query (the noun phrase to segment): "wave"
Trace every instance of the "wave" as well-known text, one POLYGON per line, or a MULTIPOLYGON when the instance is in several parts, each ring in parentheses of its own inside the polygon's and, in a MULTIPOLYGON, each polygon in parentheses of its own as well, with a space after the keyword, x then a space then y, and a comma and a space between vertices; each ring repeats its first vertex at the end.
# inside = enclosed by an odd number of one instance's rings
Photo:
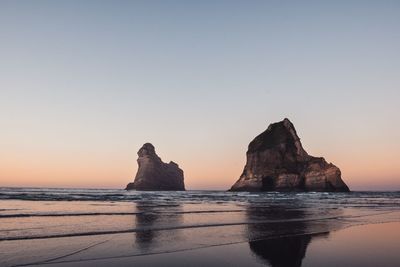
POLYGON ((264 202, 266 199, 271 200, 283 200, 290 201, 300 199, 311 201, 315 200, 319 201, 322 199, 335 201, 339 200, 343 202, 354 201, 358 202, 366 199, 370 202, 375 200, 378 204, 381 199, 388 200, 400 200, 400 192, 359 192, 339 193, 317 192, 289 192, 285 193, 279 192, 236 192, 214 191, 149 191, 145 192, 105 189, 58 189, 36 188, 0 188, 0 200, 19 200, 42 201, 111 201, 120 202, 129 201, 154 200, 168 202, 176 201, 187 202, 209 201, 216 202, 229 202, 233 201, 238 202, 244 201, 259 202, 264 202))
POLYGON ((147 211, 139 212, 100 212, 78 213, 51 213, 53 214, 44 213, 28 214, 30 213, 22 214, 0 214, 0 218, 11 218, 34 217, 65 217, 72 216, 70 217, 77 216, 126 216, 152 214, 192 214, 215 213, 228 213, 243 212, 247 211, 242 209, 240 210, 208 210, 186 211, 151 211, 145 212, 147 211))

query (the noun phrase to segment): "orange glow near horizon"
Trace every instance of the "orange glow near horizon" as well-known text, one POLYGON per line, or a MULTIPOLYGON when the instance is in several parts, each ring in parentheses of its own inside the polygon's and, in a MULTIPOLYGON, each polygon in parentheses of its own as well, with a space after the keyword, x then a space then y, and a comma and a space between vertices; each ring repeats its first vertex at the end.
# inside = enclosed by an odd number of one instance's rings
MULTIPOLYGON (((132 152, 131 158, 118 158, 105 156, 88 158, 83 156, 73 158, 61 155, 52 157, 41 155, 31 156, 26 154, 18 157, 2 158, 3 166, 1 170, 0 186, 33 187, 65 187, 102 188, 122 188, 133 179, 137 170, 136 157, 132 152)), ((354 155, 349 154, 340 156, 334 155, 325 158, 341 168, 343 180, 349 185, 352 190, 400 190, 399 178, 400 168, 396 163, 394 156, 392 161, 385 159, 379 162, 379 156, 368 155, 363 158, 355 158, 354 155)), ((229 155, 225 156, 221 155, 212 157, 200 157, 196 160, 192 157, 182 158, 178 164, 184 170, 186 189, 204 189, 227 190, 237 180, 243 169, 245 162, 244 156, 236 157, 229 155)))
MULTIPOLYGON (((7 139, 15 142, 8 142, 0 152, 0 186, 35 187, 73 187, 96 188, 124 188, 127 183, 133 181, 137 168, 137 156, 136 152, 144 142, 137 142, 127 146, 130 136, 118 139, 107 136, 103 138, 94 138, 88 133, 80 134, 61 141, 55 137, 29 136, 33 140, 24 139, 25 136, 11 136, 7 139), (18 139, 26 142, 17 143, 18 139)), ((400 190, 400 164, 398 164, 399 150, 389 142, 381 143, 374 140, 362 139, 355 134, 344 140, 344 135, 339 131, 327 131, 323 133, 307 128, 301 122, 297 130, 305 149, 310 155, 323 157, 340 168, 342 172, 342 178, 351 190, 400 190)), ((210 135, 200 136, 197 141, 176 138, 165 142, 155 135, 151 138, 158 154, 164 162, 175 161, 184 171, 186 189, 228 190, 241 174, 245 163, 245 153, 249 142, 255 137, 254 132, 260 132, 265 129, 260 129, 250 129, 245 133, 226 137, 225 129, 221 128, 219 133, 204 132, 210 135), (224 139, 226 142, 216 142, 224 139), (220 134, 216 139, 215 134, 220 134)))

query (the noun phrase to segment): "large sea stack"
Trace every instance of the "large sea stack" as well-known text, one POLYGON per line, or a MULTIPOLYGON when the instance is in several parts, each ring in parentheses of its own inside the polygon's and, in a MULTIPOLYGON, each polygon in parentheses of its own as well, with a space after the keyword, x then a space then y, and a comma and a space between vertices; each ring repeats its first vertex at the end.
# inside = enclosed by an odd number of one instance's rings
POLYGON ((230 191, 316 191, 339 192, 349 192, 348 186, 342 181, 340 169, 331 163, 327 163, 324 158, 310 156, 303 148, 299 138, 293 125, 287 118, 282 121, 269 125, 268 129, 259 135, 249 144, 247 154, 247 161, 242 174, 237 182, 231 187, 230 191))
POLYGON ((181 191, 185 190, 184 183, 184 173, 175 162, 164 163, 156 153, 153 145, 149 143, 146 143, 139 149, 137 163, 138 161, 138 170, 133 183, 129 183, 126 187, 126 190, 160 191, 164 190, 167 191, 181 191))

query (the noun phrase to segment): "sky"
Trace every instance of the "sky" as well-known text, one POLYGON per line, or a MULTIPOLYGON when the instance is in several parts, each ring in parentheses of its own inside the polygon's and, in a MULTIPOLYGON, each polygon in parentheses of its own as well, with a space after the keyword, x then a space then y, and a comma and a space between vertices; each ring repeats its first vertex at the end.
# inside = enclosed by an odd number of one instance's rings
POLYGON ((0 0, 0 186, 122 188, 133 179, 137 169, 137 151, 145 142, 151 142, 164 162, 175 161, 184 170, 186 189, 228 189, 238 178, 243 170, 248 143, 272 123, 287 117, 293 122, 307 152, 315 156, 321 156, 341 169, 343 178, 352 190, 400 190, 400 1, 96 1, 10 1, 0 0))

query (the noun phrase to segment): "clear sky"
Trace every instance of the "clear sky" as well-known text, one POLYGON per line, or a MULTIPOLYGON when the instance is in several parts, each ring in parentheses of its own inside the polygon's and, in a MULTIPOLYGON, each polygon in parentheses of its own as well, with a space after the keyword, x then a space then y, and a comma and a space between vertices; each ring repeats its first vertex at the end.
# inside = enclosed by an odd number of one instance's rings
POLYGON ((248 143, 271 123, 287 117, 293 122, 307 152, 316 156, 323 156, 341 168, 344 180, 353 190, 370 189, 400 190, 400 1, 80 1, 8 1, 0 0, 0 186, 96 187, 123 188, 134 176, 137 169, 136 153, 143 143, 152 142, 163 161, 175 160, 184 170, 187 189, 227 189, 237 180, 243 168, 248 143))

